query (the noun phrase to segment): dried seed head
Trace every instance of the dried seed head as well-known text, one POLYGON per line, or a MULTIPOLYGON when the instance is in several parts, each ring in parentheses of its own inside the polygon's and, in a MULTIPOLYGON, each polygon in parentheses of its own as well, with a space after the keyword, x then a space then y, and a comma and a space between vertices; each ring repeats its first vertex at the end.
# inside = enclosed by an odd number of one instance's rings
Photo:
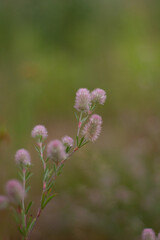
POLYGON ((103 105, 105 103, 106 97, 106 92, 102 89, 96 88, 98 89, 93 90, 91 93, 91 101, 94 103, 98 103, 103 105))
POLYGON ((0 210, 2 210, 6 208, 7 208, 9 201, 7 197, 5 196, 0 195, 0 210))
POLYGON ((22 185, 18 180, 13 179, 13 180, 8 181, 6 185, 6 190, 8 197, 11 202, 19 204, 23 198, 23 197, 25 194, 23 190, 22 185))
POLYGON ((146 229, 144 229, 142 233, 142 240, 156 240, 156 237, 154 231, 150 228, 146 229))
POLYGON ((102 123, 102 119, 100 115, 95 114, 91 116, 88 123, 85 125, 82 131, 82 135, 86 138, 85 139, 93 142, 96 141, 100 134, 101 130, 102 123))
POLYGON ((74 141, 71 137, 67 136, 64 136, 62 139, 62 141, 65 147, 72 147, 74 143, 74 141))
POLYGON ((57 164, 63 160, 66 159, 67 155, 66 156, 65 148, 63 144, 60 140, 54 140, 50 142, 47 147, 47 156, 57 164))
POLYGON ((76 110, 81 111, 83 111, 88 112, 89 110, 90 105, 91 101, 91 96, 89 90, 85 88, 82 88, 78 90, 76 94, 75 106, 74 106, 76 110))
POLYGON ((21 165, 26 166, 31 164, 31 160, 30 155, 28 151, 24 149, 20 149, 16 152, 15 156, 15 160, 17 164, 23 164, 21 165))
POLYGON ((43 141, 48 137, 48 133, 46 128, 42 125, 37 125, 37 127, 36 125, 32 131, 32 137, 37 139, 38 141, 42 140, 43 141))

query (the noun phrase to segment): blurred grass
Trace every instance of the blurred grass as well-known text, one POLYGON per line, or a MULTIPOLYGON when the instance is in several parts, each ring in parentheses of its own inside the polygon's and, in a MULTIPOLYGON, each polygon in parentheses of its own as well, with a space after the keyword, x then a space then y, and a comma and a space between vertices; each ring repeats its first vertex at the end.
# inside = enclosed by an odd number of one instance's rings
MULTIPOLYGON (((139 1, 99 0, 71 0, 21 1, 1 0, 0 5, 0 122, 1 129, 0 134, 1 174, 1 189, 3 193, 3 185, 8 178, 16 177, 16 168, 12 159, 17 148, 25 147, 32 151, 35 175, 33 179, 33 189, 31 193, 37 204, 38 194, 40 190, 40 164, 33 151, 33 142, 30 138, 30 131, 35 124, 42 123, 50 130, 50 138, 60 138, 66 134, 74 135, 76 127, 73 110, 75 93, 79 87, 85 87, 91 90, 98 87, 106 90, 108 97, 106 104, 97 111, 103 116, 104 127, 102 135, 98 142, 73 158, 66 167, 62 177, 58 179, 57 190, 60 194, 44 214, 37 227, 34 239, 52 239, 54 235, 56 239, 106 239, 110 240, 127 239, 136 240, 144 227, 152 227, 159 231, 160 222, 159 217, 159 172, 160 100, 159 96, 160 82, 160 30, 159 26, 160 14, 160 2, 156 0, 139 1)), ((6 223, 12 220, 4 213, 0 213, 6 220, 1 223, 1 234, 4 239, 17 239, 14 227, 10 227, 12 234, 9 238, 6 223)))

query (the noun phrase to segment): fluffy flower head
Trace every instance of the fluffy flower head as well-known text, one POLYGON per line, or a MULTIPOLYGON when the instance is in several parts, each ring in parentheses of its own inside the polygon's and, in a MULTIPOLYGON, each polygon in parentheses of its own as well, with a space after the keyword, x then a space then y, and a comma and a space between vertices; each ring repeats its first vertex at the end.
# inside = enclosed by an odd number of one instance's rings
POLYGON ((91 100, 91 96, 89 90, 85 88, 82 88, 78 90, 76 94, 75 106, 74 106, 76 110, 81 111, 83 111, 88 112, 89 110, 89 108, 91 100))
POLYGON ((64 145, 64 146, 68 147, 72 147, 74 143, 74 141, 71 137, 67 136, 64 136, 62 139, 62 141, 64 145))
POLYGON ((0 195, 0 210, 1 210, 5 209, 8 205, 9 200, 7 200, 9 199, 5 196, 0 195))
POLYGON ((28 151, 24 149, 20 149, 16 152, 15 156, 15 160, 17 164, 21 164, 25 166, 28 165, 32 164, 31 163, 31 160, 30 155, 28 151))
POLYGON ((63 144, 60 140, 54 140, 50 142, 47 147, 47 156, 51 159, 57 164, 63 160, 67 157, 65 150, 65 146, 63 144))
POLYGON ((90 117, 89 121, 84 127, 82 131, 82 135, 86 138, 85 139, 93 142, 96 141, 100 134, 101 130, 102 123, 102 119, 101 116, 97 115, 98 114, 94 114, 90 117))
POLYGON ((22 185, 18 180, 13 179, 13 180, 8 181, 6 185, 6 190, 9 200, 14 203, 18 203, 16 204, 20 203, 20 202, 25 194, 23 190, 22 185))
POLYGON ((34 127, 32 131, 32 137, 38 139, 38 140, 42 139, 42 141, 46 139, 48 137, 48 133, 46 128, 42 125, 38 125, 34 127))
POLYGON ((102 89, 96 88, 98 89, 93 90, 91 93, 91 101, 97 103, 102 104, 102 106, 105 102, 106 98, 106 92, 102 89))
POLYGON ((144 229, 142 233, 142 240, 156 240, 156 237, 154 231, 152 229, 148 228, 149 229, 144 229))

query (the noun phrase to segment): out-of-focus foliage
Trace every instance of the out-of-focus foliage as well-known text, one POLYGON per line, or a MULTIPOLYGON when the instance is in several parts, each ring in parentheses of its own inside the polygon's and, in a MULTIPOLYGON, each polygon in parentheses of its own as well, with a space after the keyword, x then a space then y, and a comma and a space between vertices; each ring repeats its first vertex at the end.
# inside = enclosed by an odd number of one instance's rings
MULTIPOLYGON (((86 148, 70 159, 62 175, 58 180, 56 191, 60 194, 43 214, 32 239, 67 239, 71 240, 86 239, 105 239, 112 240, 127 239, 134 240, 139 239, 143 227, 153 227, 158 233, 160 224, 160 190, 160 143, 160 99, 159 95, 160 83, 160 30, 159 26, 160 16, 160 0, 137 0, 133 1, 121 0, 53 0, 33 0, 23 1, 1 0, 0 5, 0 141, 1 184, 0 189, 3 193, 3 185, 8 178, 16 176, 16 169, 13 159, 14 153, 18 148, 27 147, 32 153, 34 175, 32 179, 33 185, 31 195, 38 205, 38 196, 40 192, 41 164, 35 156, 33 142, 30 138, 30 131, 35 124, 44 124, 50 132, 49 138, 60 138, 66 134, 74 135, 76 128, 76 120, 74 121, 73 105, 76 90, 81 87, 92 89, 99 87, 107 90, 108 98, 104 108, 100 108, 99 112, 103 117, 103 132, 97 143, 86 148)), ((5 239, 9 238, 18 239, 13 224, 9 224, 13 220, 4 212, 0 212, 0 236, 5 239)))

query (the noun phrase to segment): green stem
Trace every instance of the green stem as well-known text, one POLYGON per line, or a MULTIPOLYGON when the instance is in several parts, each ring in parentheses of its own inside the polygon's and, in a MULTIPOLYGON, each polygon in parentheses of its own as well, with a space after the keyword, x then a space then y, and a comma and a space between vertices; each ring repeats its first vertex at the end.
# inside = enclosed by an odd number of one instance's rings
MULTIPOLYGON (((23 184, 22 182, 23 187, 23 191, 22 204, 22 221, 23 231, 26 232, 26 218, 25 209, 25 205, 24 200, 25 202, 24 198, 25 200, 25 186, 26 182, 25 179, 26 173, 26 169, 24 168, 22 169, 23 179, 23 184)), ((23 239, 25 240, 26 238, 24 235, 23 239)))
POLYGON ((79 135, 82 123, 81 120, 82 122, 82 116, 83 112, 81 111, 78 124, 77 137, 79 137, 79 135))

